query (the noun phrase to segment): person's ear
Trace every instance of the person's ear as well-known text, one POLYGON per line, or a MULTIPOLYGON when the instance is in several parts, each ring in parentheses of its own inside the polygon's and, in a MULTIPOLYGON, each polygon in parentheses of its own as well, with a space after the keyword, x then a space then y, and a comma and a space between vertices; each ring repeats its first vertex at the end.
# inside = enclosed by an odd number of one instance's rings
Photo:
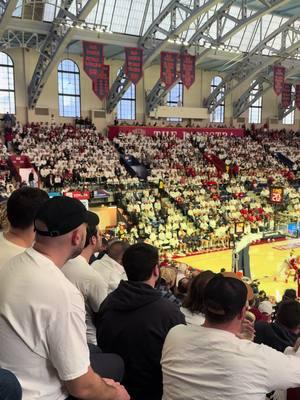
POLYGON ((94 247, 96 245, 97 241, 97 237, 93 235, 91 238, 91 243, 94 247))
POLYGON ((153 275, 158 278, 160 275, 160 269, 158 265, 159 264, 156 264, 153 269, 153 275))
POLYGON ((81 239, 79 230, 77 229, 76 229, 72 232, 71 239, 72 245, 76 246, 80 244, 81 243, 81 239))
POLYGON ((239 314, 238 317, 239 320, 244 320, 246 314, 247 308, 247 304, 245 304, 245 305, 239 314))

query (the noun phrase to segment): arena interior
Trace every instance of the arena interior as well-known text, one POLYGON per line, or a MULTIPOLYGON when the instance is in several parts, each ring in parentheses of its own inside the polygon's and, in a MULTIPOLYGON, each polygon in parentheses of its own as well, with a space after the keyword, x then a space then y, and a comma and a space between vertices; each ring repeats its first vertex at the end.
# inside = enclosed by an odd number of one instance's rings
POLYGON ((297 355, 300 326, 300 113, 300 2, 291 0, 0 0, 0 400, 124 399, 143 400, 289 400, 300 399, 300 365, 297 355))

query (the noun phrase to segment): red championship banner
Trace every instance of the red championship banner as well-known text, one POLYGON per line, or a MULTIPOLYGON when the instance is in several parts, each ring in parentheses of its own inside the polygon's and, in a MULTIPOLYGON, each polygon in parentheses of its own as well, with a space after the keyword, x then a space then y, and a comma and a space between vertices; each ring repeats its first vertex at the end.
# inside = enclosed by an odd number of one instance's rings
POLYGON ((295 104, 299 111, 300 109, 300 84, 297 84, 295 90, 295 104))
POLYGON ((273 87, 276 94, 278 96, 282 93, 285 77, 285 67, 279 65, 275 65, 273 68, 273 87))
POLYGON ((100 100, 102 100, 106 99, 109 93, 109 84, 110 70, 110 66, 108 65, 102 65, 100 70, 99 73, 98 78, 94 79, 93 80, 93 90, 100 100))
POLYGON ((167 52, 161 52, 160 57, 160 65, 161 69, 160 76, 161 81, 165 83, 166 87, 168 87, 172 85, 176 80, 178 76, 177 75, 177 69, 178 55, 177 53, 167 52))
POLYGON ((99 75, 100 69, 104 62, 103 47, 103 45, 98 43, 89 42, 83 41, 83 60, 84 70, 87 74, 92 80, 97 78, 99 75))
POLYGON ((142 76, 143 72, 142 68, 143 64, 143 49, 137 48, 125 48, 125 73, 129 80, 135 84, 139 83, 138 82, 142 76))
POLYGON ((185 53, 181 55, 180 65, 181 64, 180 70, 181 76, 181 80, 184 86, 188 89, 191 87, 195 80, 195 56, 190 55, 186 53, 185 53))
POLYGON ((282 108, 287 108, 291 105, 292 99, 291 93, 292 85, 288 83, 284 83, 283 88, 281 100, 281 104, 282 108))

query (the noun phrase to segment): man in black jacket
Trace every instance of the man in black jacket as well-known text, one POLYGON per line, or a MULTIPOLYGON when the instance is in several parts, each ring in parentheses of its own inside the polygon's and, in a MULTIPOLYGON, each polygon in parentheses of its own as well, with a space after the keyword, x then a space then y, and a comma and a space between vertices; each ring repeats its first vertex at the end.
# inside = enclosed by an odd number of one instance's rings
POLYGON ((123 255, 123 265, 129 281, 121 281, 117 289, 108 296, 101 306, 96 319, 97 337, 98 344, 104 352, 113 352, 119 354, 125 362, 125 374, 123 383, 129 392, 132 400, 160 400, 162 396, 162 375, 160 363, 163 344, 168 331, 176 325, 185 323, 184 317, 177 306, 166 299, 162 298, 160 292, 154 289, 156 283, 160 275, 158 250, 149 244, 139 243, 129 247, 123 255))
POLYGON ((260 344, 262 343, 271 347, 283 353, 288 346, 293 347, 300 333, 300 303, 295 300, 281 302, 278 312, 276 321, 272 324, 262 321, 258 321, 255 325, 256 334, 255 338, 255 342, 260 344))

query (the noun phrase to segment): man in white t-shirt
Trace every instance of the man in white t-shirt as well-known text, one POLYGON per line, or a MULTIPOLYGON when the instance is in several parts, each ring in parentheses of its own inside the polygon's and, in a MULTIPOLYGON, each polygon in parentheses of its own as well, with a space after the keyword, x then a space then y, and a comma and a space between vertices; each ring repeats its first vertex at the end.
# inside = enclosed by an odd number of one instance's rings
POLYGON ((96 334, 96 329, 93 322, 95 314, 98 312, 101 304, 107 295, 107 289, 106 284, 100 275, 89 265, 89 261, 93 254, 101 251, 102 247, 102 242, 98 227, 99 221, 98 215, 94 213, 90 213, 94 220, 88 224, 87 231, 87 235, 84 249, 79 256, 67 262, 62 269, 62 271, 67 278, 75 285, 82 294, 85 302, 86 313, 87 339, 88 343, 97 345, 96 334))
POLYGON ((68 393, 77 398, 85 400, 109 399, 128 400, 129 396, 121 385, 111 380, 106 381, 96 374, 90 366, 89 353, 86 338, 85 311, 82 295, 75 286, 71 284, 61 271, 64 264, 81 253, 86 239, 86 231, 90 216, 83 205, 77 200, 66 197, 56 197, 45 202, 37 214, 35 221, 36 239, 34 245, 5 264, 0 271, 0 367, 12 371, 20 381, 23 392, 23 400, 62 400, 68 398, 68 393))
POLYGON ((9 230, 6 233, 0 232, 0 269, 8 260, 24 251, 24 250, 32 245, 35 237, 34 226, 33 224, 35 216, 41 206, 48 198, 48 194, 44 191, 37 188, 23 187, 14 191, 9 198, 7 202, 7 217, 10 224, 9 230))
POLYGON ((181 325, 174 328, 168 334, 164 345, 161 363, 162 365, 164 391, 163 400, 208 400, 212 399, 233 400, 264 400, 266 394, 276 389, 284 389, 300 386, 300 360, 298 356, 287 356, 267 346, 255 344, 250 341, 239 339, 242 323, 244 319, 247 306, 247 287, 243 282, 235 278, 217 274, 206 286, 204 296, 205 321, 203 326, 181 325))
POLYGON ((93 261, 92 266, 96 272, 101 275, 106 284, 107 293, 110 293, 117 288, 121 280, 127 280, 127 276, 125 271, 122 265, 122 257, 129 245, 126 241, 115 241, 109 246, 106 254, 99 260, 93 261))

